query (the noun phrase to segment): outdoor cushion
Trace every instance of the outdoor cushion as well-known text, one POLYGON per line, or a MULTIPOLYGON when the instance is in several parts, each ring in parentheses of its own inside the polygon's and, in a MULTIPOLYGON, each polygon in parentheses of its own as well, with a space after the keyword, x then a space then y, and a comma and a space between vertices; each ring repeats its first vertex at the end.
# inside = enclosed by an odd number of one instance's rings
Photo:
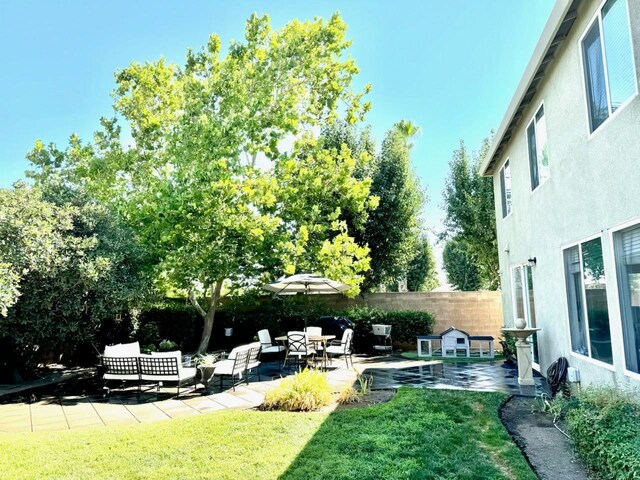
POLYGON ((285 350, 284 346, 280 345, 271 345, 273 346, 262 347, 262 353, 277 353, 281 352, 285 350))
POLYGON ((140 347, 138 341, 130 343, 124 344, 120 344, 105 346, 104 356, 111 357, 134 357, 140 355, 140 347))

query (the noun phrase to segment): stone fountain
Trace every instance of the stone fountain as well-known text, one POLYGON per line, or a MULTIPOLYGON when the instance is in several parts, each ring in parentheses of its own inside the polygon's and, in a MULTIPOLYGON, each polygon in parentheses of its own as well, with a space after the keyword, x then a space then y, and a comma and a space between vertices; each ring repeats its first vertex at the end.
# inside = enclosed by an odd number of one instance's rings
POLYGON ((517 328, 502 328, 503 332, 508 333, 516 337, 517 358, 518 366, 518 383, 521 385, 535 385, 533 377, 531 344, 528 339, 531 335, 540 330, 540 328, 530 328, 526 326, 526 320, 518 318, 515 323, 517 328))

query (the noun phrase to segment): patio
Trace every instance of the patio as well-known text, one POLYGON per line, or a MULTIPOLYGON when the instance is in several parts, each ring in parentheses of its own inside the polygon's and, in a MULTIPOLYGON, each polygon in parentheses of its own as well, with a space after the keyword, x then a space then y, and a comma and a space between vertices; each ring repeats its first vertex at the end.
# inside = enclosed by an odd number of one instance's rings
MULTIPOLYGON (((107 398, 103 398, 99 379, 81 379, 5 398, 0 404, 0 432, 31 432, 64 430, 93 427, 140 424, 228 409, 248 409, 257 407, 262 403, 266 390, 275 386, 281 377, 290 373, 280 369, 278 362, 264 362, 261 367, 262 382, 252 377, 249 382, 232 389, 220 390, 217 383, 211 395, 204 395, 202 385, 195 391, 188 388, 176 399, 173 385, 143 392, 138 399, 135 386, 113 391, 107 398)), ((533 396, 540 387, 539 379, 535 387, 520 387, 517 382, 517 369, 500 361, 477 364, 469 363, 446 363, 409 360, 390 356, 374 357, 354 356, 354 369, 347 369, 342 361, 336 361, 327 371, 329 382, 335 392, 356 381, 356 372, 373 376, 373 390, 395 389, 405 386, 445 389, 488 391, 519 395, 533 396)))

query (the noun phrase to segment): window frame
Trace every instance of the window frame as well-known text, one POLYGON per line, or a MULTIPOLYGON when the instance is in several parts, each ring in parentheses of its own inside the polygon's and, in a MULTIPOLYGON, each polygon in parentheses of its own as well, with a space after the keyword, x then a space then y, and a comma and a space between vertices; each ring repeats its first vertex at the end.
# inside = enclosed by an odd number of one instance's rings
POLYGON ((611 257, 614 261, 615 270, 614 281, 614 289, 612 293, 614 294, 616 299, 615 304, 616 312, 620 321, 620 339, 622 342, 622 353, 623 359, 622 368, 625 375, 636 380, 640 380, 640 373, 628 369, 627 366, 626 352, 624 350, 624 328, 622 322, 622 306, 620 300, 620 285, 618 279, 618 262, 614 235, 618 234, 624 230, 636 226, 640 225, 640 217, 635 217, 635 218, 609 228, 608 233, 611 257))
MULTIPOLYGON (((563 291, 565 308, 566 328, 568 337, 570 356, 589 362, 612 371, 616 371, 615 364, 615 355, 613 347, 614 339, 614 335, 611 329, 611 308, 608 301, 607 308, 609 315, 609 330, 612 347, 612 363, 610 364, 598 359, 593 358, 591 349, 590 326, 590 322, 587 310, 586 297, 586 289, 584 285, 584 272, 582 250, 582 244, 595 239, 600 239, 603 255, 605 247, 603 240, 603 231, 598 233, 585 237, 580 240, 560 246, 564 285, 563 291), (588 356, 578 353, 573 350, 571 339, 571 319, 569 313, 569 300, 567 289, 567 282, 568 280, 564 254, 566 250, 577 246, 579 250, 579 263, 582 282, 581 296, 585 319, 587 323, 585 331, 586 333, 586 343, 588 352, 588 356)), ((609 278, 605 269, 605 275, 607 279, 607 302, 609 299, 609 278)), ((617 281, 614 280, 616 292, 617 295, 617 281)))
POLYGON ((507 205, 506 188, 506 180, 503 186, 503 182, 504 174, 503 176, 504 169, 508 164, 510 172, 510 177, 512 180, 510 158, 508 157, 503 163, 498 172, 498 178, 500 190, 500 212, 503 220, 511 216, 513 212, 513 183, 511 183, 511 196, 509 204, 507 205), (506 214, 503 208, 503 202, 508 207, 505 207, 507 211, 506 214))
POLYGON ((538 162, 537 157, 538 130, 537 129, 536 118, 541 109, 545 118, 545 125, 547 140, 547 149, 549 141, 548 132, 546 121, 547 120, 546 113, 546 109, 545 100, 542 100, 535 110, 530 120, 527 124, 525 130, 525 136, 527 148, 527 152, 529 171, 530 183, 531 189, 530 193, 536 192, 542 185, 548 181, 551 176, 551 162, 549 162, 548 170, 549 174, 544 180, 540 179, 540 167, 537 163, 538 162), (533 124, 534 138, 536 144, 536 164, 538 180, 538 184, 533 188, 533 181, 531 165, 530 147, 529 142, 528 130, 533 124))
POLYGON ((578 46, 582 79, 582 86, 586 117, 587 139, 590 140, 607 125, 635 99, 639 95, 638 74, 633 38, 633 32, 631 28, 631 18, 629 4, 629 0, 616 0, 625 2, 627 16, 627 30, 629 35, 632 65, 634 74, 634 80, 635 92, 617 108, 615 112, 612 112, 609 81, 608 66, 604 44, 604 35, 602 27, 602 11, 604 6, 608 0, 602 0, 578 40, 577 44, 578 46), (606 96, 609 116, 596 128, 591 130, 591 116, 589 104, 589 94, 586 77, 583 41, 593 26, 597 21, 600 34, 600 47, 602 53, 606 96))

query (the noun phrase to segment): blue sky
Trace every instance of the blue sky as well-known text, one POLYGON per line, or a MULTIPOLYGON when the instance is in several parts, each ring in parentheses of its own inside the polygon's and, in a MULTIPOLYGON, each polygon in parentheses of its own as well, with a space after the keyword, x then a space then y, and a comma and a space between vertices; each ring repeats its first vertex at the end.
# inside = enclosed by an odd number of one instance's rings
POLYGON ((433 0, 269 1, 122 1, 96 2, 45 0, 5 2, 0 3, 0 56, 2 63, 0 79, 0 187, 9 187, 29 167, 24 157, 37 138, 64 146, 71 132, 89 140, 101 116, 110 116, 114 71, 134 61, 154 60, 161 56, 182 65, 187 47, 199 48, 213 31, 220 35, 224 44, 243 37, 244 22, 252 12, 269 13, 276 28, 294 18, 307 19, 340 11, 349 27, 348 35, 353 42, 351 53, 361 69, 356 86, 372 83, 371 99, 373 108, 367 119, 379 144, 385 131, 400 119, 409 119, 423 128, 415 144, 413 163, 431 199, 425 210, 426 225, 437 228, 441 218, 442 191, 450 157, 462 138, 473 150, 499 124, 553 6, 553 0, 433 0))

